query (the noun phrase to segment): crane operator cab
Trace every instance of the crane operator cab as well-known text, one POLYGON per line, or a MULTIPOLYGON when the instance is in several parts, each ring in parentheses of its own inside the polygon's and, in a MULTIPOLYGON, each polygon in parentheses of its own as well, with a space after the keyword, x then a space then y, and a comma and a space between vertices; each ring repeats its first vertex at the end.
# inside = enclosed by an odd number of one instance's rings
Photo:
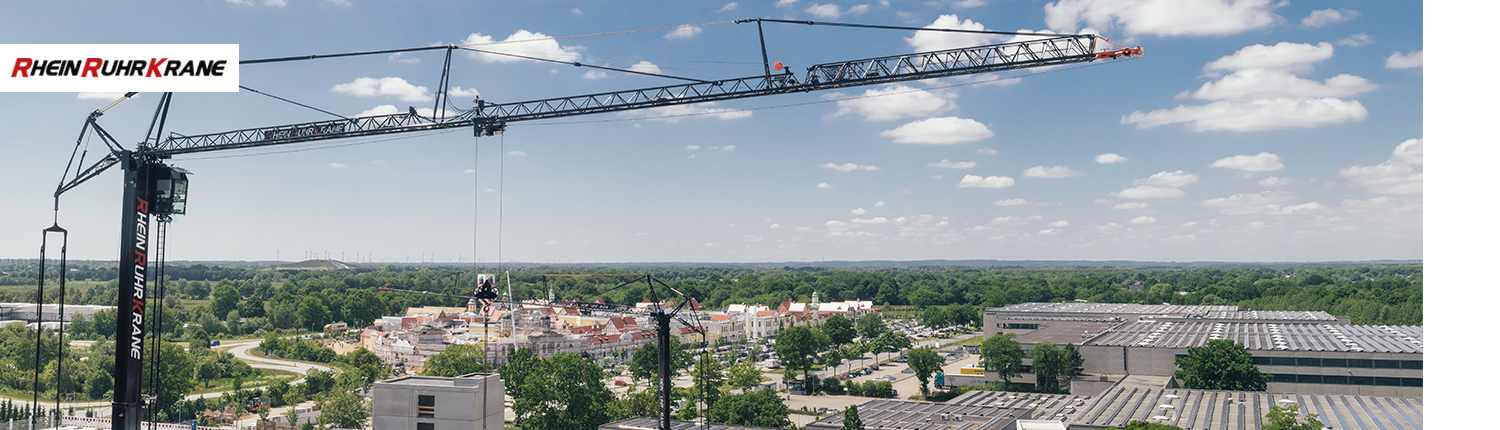
POLYGON ((491 301, 495 299, 499 296, 498 291, 495 287, 495 274, 479 274, 477 285, 473 294, 476 299, 491 301))
POLYGON ((151 176, 153 184, 151 195, 150 212, 157 215, 180 215, 185 214, 186 197, 188 185, 187 175, 192 173, 183 168, 161 164, 153 164, 151 168, 151 176))

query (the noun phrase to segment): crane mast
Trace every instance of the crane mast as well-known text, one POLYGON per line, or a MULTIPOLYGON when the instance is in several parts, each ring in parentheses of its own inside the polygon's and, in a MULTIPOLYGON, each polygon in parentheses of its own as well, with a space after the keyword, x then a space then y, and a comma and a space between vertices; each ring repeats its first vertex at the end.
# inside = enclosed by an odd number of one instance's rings
MULTIPOLYGON (((1140 47, 1128 48, 1096 35, 1049 35, 1027 35, 1028 40, 935 51, 816 64, 799 77, 787 69, 773 74, 768 64, 764 75, 712 81, 682 78, 691 83, 516 102, 492 103, 476 99, 474 108, 449 116, 421 116, 413 108, 404 113, 327 120, 194 135, 162 134, 172 93, 164 94, 145 138, 133 148, 126 148, 96 122, 107 108, 90 113, 78 138, 79 144, 90 131, 104 140, 110 152, 85 169, 86 150, 80 155, 76 150, 54 194, 55 199, 118 164, 123 172, 118 307, 122 312, 116 333, 116 365, 112 420, 114 430, 139 430, 142 418, 141 379, 144 350, 147 258, 150 217, 168 221, 173 214, 185 214, 186 171, 164 164, 174 155, 465 127, 472 128, 475 136, 490 136, 503 132, 510 123, 825 90, 1078 63, 1143 55, 1140 47), (1100 39, 1114 46, 1112 50, 1099 50, 1100 39)), ((667 360, 659 362, 661 430, 669 429, 670 383, 667 360)), ((669 326, 676 310, 669 314, 659 308, 651 314, 660 330, 669 326)), ((668 351, 667 334, 659 337, 659 351, 668 351)), ((986 32, 965 30, 915 29, 919 31, 986 32)), ((756 18, 740 22, 791 22, 756 18)), ((450 56, 454 49, 476 50, 452 45, 446 47, 450 56)), ((854 26, 858 25, 803 22, 796 23, 854 26)), ((445 62, 444 81, 449 63, 445 62)))

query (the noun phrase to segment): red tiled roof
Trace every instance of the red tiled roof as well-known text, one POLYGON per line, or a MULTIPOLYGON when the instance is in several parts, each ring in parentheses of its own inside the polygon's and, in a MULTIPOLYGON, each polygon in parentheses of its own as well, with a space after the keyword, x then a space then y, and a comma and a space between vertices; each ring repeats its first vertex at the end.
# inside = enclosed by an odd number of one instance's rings
POLYGON ((733 317, 730 315, 716 315, 712 316, 711 321, 727 321, 731 319, 733 317))

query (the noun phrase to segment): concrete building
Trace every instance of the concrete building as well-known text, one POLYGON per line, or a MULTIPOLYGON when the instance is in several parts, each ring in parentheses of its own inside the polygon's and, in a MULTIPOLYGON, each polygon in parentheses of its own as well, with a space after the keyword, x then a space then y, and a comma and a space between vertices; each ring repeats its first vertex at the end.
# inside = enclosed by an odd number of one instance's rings
MULTIPOLYGON (((986 405, 887 400, 873 400, 857 406, 860 419, 866 429, 924 429, 1001 430, 1014 429, 1017 421, 1031 419, 1032 407, 1010 407, 986 405)), ((840 430, 843 424, 843 412, 827 414, 806 426, 806 430, 840 430)))
MULTIPOLYGON (((0 320, 20 320, 30 323, 38 322, 38 305, 34 303, 0 303, 0 320)), ((103 310, 113 310, 116 306, 81 305, 65 304, 61 313, 65 313, 64 322, 70 322, 80 318, 85 319, 91 318, 93 314, 103 310)), ((59 315, 59 306, 55 303, 41 305, 40 321, 57 323, 59 315)))
MULTIPOLYGON (((730 424, 707 423, 692 421, 685 421, 673 419, 669 428, 675 430, 784 430, 776 428, 730 424)), ((599 425, 598 430, 657 430, 658 419, 654 417, 637 417, 599 425)))
POLYGON ((504 429, 505 383, 497 374, 470 374, 452 378, 417 376, 410 376, 375 382, 373 389, 372 425, 374 430, 480 430, 486 427, 493 429, 504 429))
POLYGON ((1273 405, 1285 407, 1298 404, 1298 414, 1305 419, 1308 414, 1317 414, 1325 428, 1340 429, 1418 430, 1423 428, 1423 404, 1422 399, 1378 396, 1281 394, 1266 392, 1247 392, 1171 389, 1145 389, 1130 387, 1116 387, 1098 396, 1080 413, 1069 417, 1070 429, 1100 429, 1117 428, 1136 420, 1172 425, 1191 430, 1208 429, 1221 430, 1257 430, 1263 428, 1265 416, 1273 405))

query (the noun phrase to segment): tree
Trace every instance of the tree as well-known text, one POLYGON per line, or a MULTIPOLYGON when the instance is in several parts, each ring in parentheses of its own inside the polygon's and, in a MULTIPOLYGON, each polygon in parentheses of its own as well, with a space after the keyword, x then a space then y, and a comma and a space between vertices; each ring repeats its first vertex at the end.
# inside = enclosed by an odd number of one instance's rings
POLYGON ((871 340, 879 337, 883 334, 889 331, 882 319, 880 315, 873 313, 869 313, 857 319, 857 330, 860 336, 867 340, 871 340))
POLYGON ((720 362, 707 354, 700 355, 700 360, 693 372, 694 386, 692 390, 693 395, 704 400, 706 407, 710 407, 723 396, 722 388, 725 377, 720 362))
POLYGON ((241 297, 237 288, 227 282, 221 282, 213 289, 210 307, 213 315, 220 320, 224 320, 227 316, 229 312, 238 308, 241 297))
POLYGON ((833 345, 840 345, 847 344, 853 340, 857 334, 852 321, 840 315, 834 315, 827 320, 821 328, 829 337, 833 345))
POLYGON ((1070 381, 1082 373, 1084 360, 1078 346, 1070 343, 1063 348, 1063 372, 1060 378, 1064 381, 1070 381))
POLYGON ((1135 420, 1126 424, 1123 428, 1123 430, 1185 430, 1180 427, 1166 424, 1154 423, 1139 420, 1135 420))
POLYGON ((525 429, 554 430, 595 428, 609 421, 610 417, 608 406, 611 400, 609 392, 603 384, 604 372, 599 366, 580 356, 569 352, 562 352, 551 357, 533 361, 515 387, 513 408, 518 426, 525 429))
POLYGON ((296 308, 296 316, 298 326, 314 332, 321 331, 323 325, 328 323, 329 310, 321 300, 315 297, 305 297, 296 308))
POLYGON ((1011 333, 1004 333, 992 336, 982 342, 980 349, 980 360, 986 371, 995 372, 1008 386, 1011 378, 1019 374, 1023 361, 1024 352, 1019 343, 1014 340, 1015 335, 1011 333))
POLYGON ((826 369, 837 371, 839 366, 845 361, 845 359, 839 348, 833 348, 822 355, 822 362, 826 369))
POLYGON ((760 371, 751 362, 741 362, 730 366, 727 372, 727 383, 730 387, 746 390, 759 386, 766 379, 760 371))
POLYGON ((911 340, 902 334, 892 331, 886 331, 873 341, 871 345, 872 352, 876 352, 889 351, 894 352, 911 348, 911 340))
POLYGON ((182 400, 192 389, 194 384, 193 375, 195 364, 194 357, 177 345, 172 343, 162 342, 159 348, 152 342, 147 344, 145 357, 158 357, 160 361, 159 372, 153 372, 152 368, 158 366, 142 366, 142 381, 157 381, 161 390, 157 392, 157 401, 159 405, 173 405, 182 400))
POLYGON ((1032 369, 1037 378, 1036 387, 1038 392, 1053 393, 1065 393, 1059 383, 1066 372, 1066 360, 1065 353, 1054 344, 1049 342, 1041 342, 1033 346, 1031 351, 1032 359, 1032 369))
POLYGON ((1179 369, 1173 375, 1183 381, 1184 387, 1190 389, 1226 390, 1239 391, 1265 391, 1271 376, 1260 372, 1244 345, 1229 339, 1209 340, 1203 347, 1189 347, 1187 356, 1178 358, 1174 361, 1179 369))
POLYGON ((1319 430, 1325 427, 1320 420, 1318 414, 1309 414, 1305 417, 1305 421, 1299 421, 1298 417, 1298 413, 1300 406, 1296 404, 1292 404, 1287 407, 1271 406, 1270 411, 1265 417, 1267 422, 1262 428, 1264 430, 1319 430))
POLYGON ((479 345, 469 344, 465 345, 451 345, 443 351, 429 358, 420 374, 424 376, 455 377, 466 374, 485 371, 489 368, 484 365, 484 352, 479 345))
POLYGON ((655 342, 649 342, 642 345, 635 351, 629 364, 630 373, 636 382, 647 380, 657 373, 657 346, 655 342))
POLYGON ((332 395, 326 403, 319 418, 319 423, 338 428, 354 429, 363 428, 370 418, 370 410, 357 395, 347 392, 341 392, 332 395))
POLYGON ((657 400, 656 393, 648 390, 627 394, 622 398, 617 398, 608 404, 608 412, 610 419, 615 421, 638 417, 656 417, 657 400))
POLYGON ((707 411, 706 418, 708 422, 752 426, 783 428, 791 427, 791 423, 788 419, 790 412, 780 398, 768 390, 761 390, 748 393, 728 395, 723 398, 707 411))
POLYGON ((920 320, 922 325, 934 329, 948 326, 952 324, 952 317, 946 309, 937 306, 928 307, 922 311, 920 320))
POLYGON ((815 383, 807 376, 813 363, 813 359, 821 349, 827 346, 827 336, 806 326, 795 326, 780 332, 776 340, 775 347, 777 354, 790 372, 801 369, 806 383, 808 384, 807 390, 810 394, 815 383))
POLYGON ((932 376, 941 370, 944 360, 941 356, 935 349, 928 347, 911 349, 907 354, 908 364, 914 372, 919 381, 921 390, 924 397, 928 396, 929 390, 929 382, 932 376))
POLYGON ((982 324, 982 318, 979 314, 979 308, 969 304, 963 303, 948 306, 948 310, 951 316, 953 324, 967 326, 977 326, 982 324))
POLYGON ((866 430, 861 419, 858 414, 857 405, 850 405, 845 408, 843 421, 841 430, 866 430))

